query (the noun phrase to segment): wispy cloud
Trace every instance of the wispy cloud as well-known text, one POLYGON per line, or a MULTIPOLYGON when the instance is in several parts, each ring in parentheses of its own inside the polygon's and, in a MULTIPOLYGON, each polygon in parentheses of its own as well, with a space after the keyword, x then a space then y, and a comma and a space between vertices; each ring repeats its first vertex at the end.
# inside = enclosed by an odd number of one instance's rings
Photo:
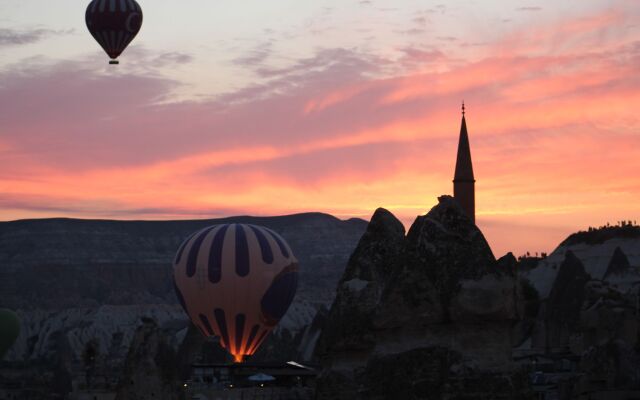
POLYGON ((234 59, 233 63, 240 66, 255 68, 263 63, 272 53, 272 47, 273 43, 271 41, 267 41, 259 44, 247 54, 241 56, 234 59))
POLYGON ((192 55, 180 52, 169 52, 167 53, 159 54, 149 61, 155 68, 162 68, 174 65, 178 65, 191 63, 194 60, 192 55))
POLYGON ((542 7, 536 6, 524 6, 526 7, 522 7, 516 8, 516 11, 541 11, 542 9, 542 7))
POLYGON ((38 42, 52 36, 72 34, 74 30, 59 30, 43 29, 19 30, 3 28, 0 28, 0 47, 26 45, 38 42))

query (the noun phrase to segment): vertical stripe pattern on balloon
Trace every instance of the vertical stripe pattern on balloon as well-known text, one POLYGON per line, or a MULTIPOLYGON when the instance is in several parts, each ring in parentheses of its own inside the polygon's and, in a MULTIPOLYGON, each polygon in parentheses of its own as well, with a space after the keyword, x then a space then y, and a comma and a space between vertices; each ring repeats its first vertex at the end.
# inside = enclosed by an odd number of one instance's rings
POLYGON ((239 362, 245 356, 253 354, 278 322, 285 314, 292 302, 296 292, 298 280, 298 263, 288 244, 278 233, 261 226, 246 224, 225 224, 208 227, 193 234, 178 247, 174 262, 174 277, 177 296, 195 325, 206 335, 220 336, 221 343, 239 362), (198 283, 198 277, 202 277, 202 283, 198 283))

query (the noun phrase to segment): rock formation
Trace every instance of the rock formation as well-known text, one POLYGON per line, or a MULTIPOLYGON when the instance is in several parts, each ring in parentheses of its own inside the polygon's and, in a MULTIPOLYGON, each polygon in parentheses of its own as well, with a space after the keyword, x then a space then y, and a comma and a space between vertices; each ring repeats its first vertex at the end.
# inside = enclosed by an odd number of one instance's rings
POLYGON ((640 352, 640 334, 638 314, 639 299, 637 290, 620 290, 620 285, 609 282, 613 278, 629 286, 625 280, 635 277, 622 251, 616 251, 610 261, 606 280, 594 279, 586 272, 582 262, 571 251, 567 251, 547 299, 543 301, 533 332, 530 351, 534 354, 544 354, 547 359, 572 363, 571 373, 563 386, 561 398, 573 398, 582 393, 595 393, 601 391, 632 390, 635 395, 640 389, 640 352))
POLYGON ((374 214, 367 229, 349 260, 344 274, 338 286, 337 295, 329 314, 328 319, 318 345, 318 353, 333 352, 339 352, 345 350, 370 349, 375 343, 372 334, 372 327, 373 315, 378 304, 387 280, 392 271, 401 265, 402 247, 404 239, 404 228, 401 222, 385 209, 379 208, 374 214))
POLYGON ((606 271, 604 275, 603 280, 609 284, 613 288, 619 292, 627 294, 637 293, 640 286, 640 269, 632 267, 626 254, 620 247, 617 246, 610 260, 606 271))
POLYGON ((153 320, 146 319, 143 324, 137 331, 126 359, 123 377, 118 386, 116 400, 134 400, 143 399, 174 400, 180 395, 178 381, 179 373, 176 353, 167 342, 166 338, 153 320))
POLYGON ((592 280, 585 285, 585 293, 578 324, 574 325, 570 351, 579 358, 578 368, 579 376, 572 393, 619 390, 634 390, 636 397, 640 390, 640 338, 638 314, 638 294, 623 294, 604 281, 592 280))
MULTIPOLYGON (((522 273, 523 277, 529 280, 536 289, 542 299, 546 299, 549 295, 557 274, 567 252, 571 251, 582 263, 586 272, 594 279, 601 279, 614 280, 616 284, 620 283, 619 290, 626 291, 632 287, 631 283, 636 282, 640 283, 640 227, 636 226, 626 225, 613 227, 604 227, 586 232, 577 232, 566 238, 553 252, 543 259, 533 268, 522 273), (622 278, 618 279, 619 274, 607 273, 618 249, 624 254, 631 268, 624 273, 622 278)), ((624 262, 619 254, 615 258, 615 263, 624 262)))
POLYGON ((579 329, 580 314, 585 297, 585 287, 590 278, 579 259, 570 251, 566 253, 564 261, 561 265, 549 296, 544 305, 539 317, 540 322, 537 333, 534 337, 534 347, 544 348, 548 351, 559 351, 569 347, 571 338, 579 329))
POLYGON ((439 398, 469 391, 481 398, 509 398, 522 387, 500 384, 513 378, 511 359, 511 327, 520 315, 517 284, 507 258, 498 264, 481 232, 469 219, 454 199, 448 196, 441 196, 438 204, 427 215, 418 217, 405 238, 399 221, 385 210, 377 210, 352 257, 340 285, 316 354, 325 366, 318 383, 318 398, 380 399, 403 398, 439 398), (483 385, 472 385, 473 380, 485 381, 483 385))
POLYGON ((628 259, 620 247, 616 247, 613 254, 603 278, 605 280, 616 275, 623 275, 629 272, 631 267, 628 259))

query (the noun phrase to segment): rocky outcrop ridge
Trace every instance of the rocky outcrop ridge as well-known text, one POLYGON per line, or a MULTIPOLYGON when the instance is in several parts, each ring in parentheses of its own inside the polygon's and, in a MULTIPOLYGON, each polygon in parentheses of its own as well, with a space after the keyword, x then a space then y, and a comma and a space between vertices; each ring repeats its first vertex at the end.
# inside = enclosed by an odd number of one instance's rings
POLYGON ((536 289, 543 300, 548 297, 561 265, 564 261, 567 252, 572 252, 582 263, 586 272, 594 279, 604 279, 619 285, 618 289, 623 292, 633 288, 633 283, 640 283, 640 227, 628 225, 613 227, 606 227, 586 232, 579 232, 571 235, 566 239, 550 254, 541 260, 535 267, 523 273, 523 277, 529 280, 536 289), (621 274, 621 269, 612 267, 612 262, 627 271, 621 274), (630 268, 626 268, 623 258, 628 262, 630 268))
POLYGON ((511 319, 516 317, 512 293, 506 293, 508 297, 494 296, 496 290, 502 292, 501 284, 506 283, 509 292, 513 283, 508 274, 499 268, 488 244, 480 231, 461 211, 456 201, 452 197, 444 196, 439 199, 440 203, 424 216, 418 217, 408 232, 404 245, 402 264, 388 282, 384 300, 378 318, 379 327, 410 324, 418 326, 433 323, 464 322, 511 319))
MULTIPOLYGON (((483 374, 491 373, 496 388, 501 386, 494 381, 511 375, 511 326, 520 316, 517 286, 507 258, 498 264, 482 234, 452 197, 441 196, 438 204, 427 215, 418 217, 405 238, 398 220, 385 210, 378 210, 352 256, 338 290, 317 354, 324 366, 318 385, 320 398, 397 398, 398 390, 405 394, 404 398, 423 398, 420 393, 437 393, 451 395, 460 387, 483 374)), ((495 391, 478 389, 478 398, 509 398, 511 390, 504 387, 495 391)))

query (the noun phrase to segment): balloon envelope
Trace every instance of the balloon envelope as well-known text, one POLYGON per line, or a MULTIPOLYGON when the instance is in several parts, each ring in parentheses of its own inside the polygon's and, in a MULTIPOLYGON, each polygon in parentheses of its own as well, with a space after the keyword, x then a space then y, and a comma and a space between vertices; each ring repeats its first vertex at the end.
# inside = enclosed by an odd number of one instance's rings
POLYGON ((135 0, 94 0, 88 5, 85 16, 86 24, 91 34, 109 56, 111 58, 115 60, 125 49, 138 33, 141 27, 143 18, 142 9, 135 0))
POLYGON ((180 246, 174 261, 174 279, 177 296, 191 320, 205 336, 219 336, 223 347, 232 354, 237 362, 241 362, 245 356, 254 354, 269 333, 288 310, 297 289, 298 275, 298 262, 287 243, 281 236, 267 228, 248 224, 226 224, 212 226, 195 233, 180 246))
POLYGON ((0 360, 2 360, 17 338, 20 331, 20 323, 16 314, 10 310, 0 309, 0 360))

